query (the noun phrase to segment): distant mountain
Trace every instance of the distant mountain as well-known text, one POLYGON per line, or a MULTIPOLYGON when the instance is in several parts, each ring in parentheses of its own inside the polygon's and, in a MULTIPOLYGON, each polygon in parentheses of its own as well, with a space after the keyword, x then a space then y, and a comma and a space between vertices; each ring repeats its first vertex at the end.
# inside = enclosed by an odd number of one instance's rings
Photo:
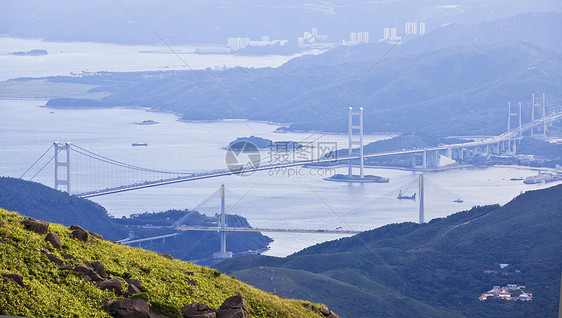
POLYGON ((496 205, 475 208, 421 225, 412 223, 392 224, 351 237, 315 245, 285 258, 258 256, 244 257, 218 264, 217 268, 259 288, 287 297, 299 296, 310 300, 321 299, 344 317, 426 317, 430 316, 481 317, 507 316, 512 317, 555 317, 558 310, 562 240, 562 219, 559 214, 562 209, 562 184, 544 190, 528 191, 501 207, 496 205), (525 285, 526 291, 533 293, 533 300, 528 302, 500 300, 479 301, 478 297, 495 285, 504 286, 508 284, 525 285))
MULTIPOLYGON (((304 130, 347 131, 346 114, 348 106, 365 106, 365 131, 422 131, 440 134, 498 134, 506 130, 507 102, 524 102, 524 123, 529 118, 531 93, 547 93, 549 106, 562 101, 562 55, 525 42, 511 42, 502 44, 482 46, 474 45, 442 49, 410 56, 385 57, 367 74, 373 65, 365 62, 322 65, 289 63, 277 69, 233 69, 222 72, 206 71, 198 73, 206 85, 191 72, 175 72, 155 74, 146 79, 125 83, 121 78, 107 87, 113 92, 98 103, 107 106, 133 105, 150 107, 156 110, 177 112, 187 120, 202 120, 240 117, 250 119, 292 123, 290 130, 304 130)), ((70 105, 64 98, 48 101, 48 106, 80 106, 96 102, 75 100, 70 105)), ((95 83, 95 79, 56 78, 57 81, 95 83)), ((378 60, 379 49, 375 49, 374 61, 378 60)))
POLYGON ((526 12, 562 12, 562 5, 556 0, 515 1, 483 0, 459 0, 452 3, 447 0, 420 0, 415 2, 393 1, 338 0, 332 1, 312 0, 305 3, 294 0, 272 3, 255 0, 236 1, 236 5, 224 0, 204 1, 180 1, 176 0, 121 2, 118 7, 110 0, 85 1, 57 0, 46 2, 41 0, 7 1, 0 12, 0 29, 3 34, 18 37, 29 37, 60 41, 93 41, 97 42, 162 44, 159 36, 174 44, 193 43, 221 43, 226 45, 228 37, 250 37, 256 41, 266 34, 272 39, 289 40, 289 46, 296 46, 296 38, 314 27, 319 28, 319 33, 328 35, 328 41, 341 43, 341 39, 349 39, 349 32, 368 31, 372 42, 383 38, 383 27, 395 27, 400 36, 404 31, 404 23, 409 21, 426 22, 427 30, 434 30, 447 23, 470 24, 508 17, 526 12))

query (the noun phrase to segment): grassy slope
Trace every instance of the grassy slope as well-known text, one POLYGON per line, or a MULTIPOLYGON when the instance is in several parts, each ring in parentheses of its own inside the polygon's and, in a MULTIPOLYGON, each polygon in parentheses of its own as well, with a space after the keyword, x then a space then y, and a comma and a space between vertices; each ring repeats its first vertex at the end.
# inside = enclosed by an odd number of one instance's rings
POLYGON ((0 207, 12 211, 17 211, 22 214, 36 219, 59 223, 69 226, 74 224, 82 226, 88 230, 102 234, 107 239, 117 240, 127 237, 128 231, 125 227, 115 222, 109 215, 105 208, 95 202, 71 196, 64 192, 58 191, 42 184, 15 178, 4 177, 0 177, 0 207))
MULTIPOLYGON (((0 314, 39 317, 63 316, 94 317, 106 317, 110 314, 102 308, 105 302, 119 298, 113 292, 100 290, 74 272, 61 270, 40 253, 40 248, 46 248, 61 259, 64 254, 69 253, 82 260, 102 262, 108 272, 122 280, 123 286, 128 286, 122 277, 129 277, 141 280, 143 293, 153 307, 168 308, 173 311, 192 302, 202 302, 216 308, 228 297, 237 294, 242 294, 246 296, 253 317, 315 317, 313 313, 305 309, 302 301, 283 299, 254 288, 212 269, 177 260, 170 260, 149 251, 97 240, 89 244, 73 239, 69 229, 61 225, 51 224, 48 230, 59 234, 63 246, 62 250, 55 250, 51 244, 44 241, 44 236, 24 230, 21 224, 22 216, 0 209, 0 221, 4 222, 0 230, 0 236, 6 241, 0 244, 0 273, 17 273, 24 276, 25 288, 20 287, 10 279, 0 278, 0 314), (188 278, 197 282, 197 287, 190 286, 187 282, 188 278), (195 276, 188 276, 180 271, 193 271, 195 276)), ((66 260, 66 265, 72 265, 74 261, 66 260)))
MULTIPOLYGON (((259 256, 245 257, 220 264, 216 267, 266 290, 271 290, 270 282, 258 279, 256 274, 250 279, 247 274, 260 265, 285 275, 277 280, 286 280, 285 285, 293 287, 288 289, 278 288, 278 294, 286 296, 316 290, 316 285, 297 284, 307 272, 313 277, 320 275, 339 281, 334 283, 328 280, 324 284, 345 294, 349 291, 340 287, 340 283, 352 285, 368 292, 380 292, 382 287, 411 298, 410 303, 414 300, 435 308, 460 311, 464 315, 471 317, 486 317, 508 313, 514 317, 541 316, 553 316, 557 310, 559 295, 562 242, 562 217, 562 184, 544 190, 528 191, 502 207, 496 205, 475 208, 421 225, 411 223, 393 224, 351 237, 316 245, 283 259, 259 256), (528 303, 499 301, 479 302, 476 298, 494 285, 505 285, 510 283, 524 284, 534 296, 533 301, 528 303), (499 270, 499 263, 510 263, 507 271, 489 274, 483 270, 499 270), (281 269, 299 270, 299 275, 281 269)), ((318 290, 313 297, 321 297, 325 303, 343 316, 355 317, 353 310, 361 308, 368 297, 359 293, 351 304, 342 304, 323 290, 318 290)), ((385 306, 385 300, 396 307, 388 307, 387 315, 401 316, 400 310, 409 308, 390 294, 381 301, 366 302, 372 307, 385 306)), ((416 311, 409 316, 425 317, 427 313, 416 311)))

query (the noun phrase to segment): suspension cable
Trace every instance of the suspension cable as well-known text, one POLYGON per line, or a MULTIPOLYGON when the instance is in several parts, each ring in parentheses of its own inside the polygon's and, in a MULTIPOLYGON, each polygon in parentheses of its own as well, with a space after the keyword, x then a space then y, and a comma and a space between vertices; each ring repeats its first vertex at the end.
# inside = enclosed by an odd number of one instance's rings
POLYGON ((31 181, 46 167, 59 153, 59 152, 63 150, 63 148, 59 148, 61 149, 58 149, 54 156, 46 163, 42 166, 40 170, 34 175, 33 176, 29 181, 31 181))
POLYGON ((112 159, 98 154, 78 146, 72 143, 71 146, 80 149, 81 151, 74 149, 72 150, 74 151, 91 158, 97 160, 101 161, 126 168, 143 171, 148 172, 162 173, 169 174, 191 174, 192 172, 169 171, 165 171, 146 168, 129 164, 112 159))
POLYGON ((38 162, 50 151, 53 146, 54 145, 51 145, 34 163, 18 178, 21 179, 22 179, 25 174, 34 167, 37 162, 38 162))

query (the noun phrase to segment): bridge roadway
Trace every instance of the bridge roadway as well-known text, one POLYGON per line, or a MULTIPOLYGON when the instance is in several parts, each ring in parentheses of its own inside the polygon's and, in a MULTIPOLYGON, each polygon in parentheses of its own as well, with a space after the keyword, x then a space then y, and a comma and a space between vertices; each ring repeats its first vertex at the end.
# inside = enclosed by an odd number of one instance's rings
MULTIPOLYGON (((140 184, 136 184, 78 194, 76 196, 82 198, 87 198, 141 189, 166 185, 183 182, 192 181, 211 178, 239 174, 228 170, 217 170, 198 174, 194 174, 190 176, 173 178, 147 182, 140 184)), ((364 155, 364 158, 368 158, 404 154, 421 153, 419 152, 462 148, 469 148, 498 143, 518 138, 520 132, 519 128, 497 136, 478 141, 457 144, 453 144, 436 147, 394 151, 364 155)), ((325 159, 320 159, 304 160, 295 162, 276 164, 272 164, 260 166, 254 169, 247 169, 246 172, 254 172, 278 168, 282 168, 298 166, 314 163, 321 163, 359 159, 359 156, 348 156, 335 159, 331 158, 325 159)), ((550 123, 557 119, 562 117, 562 113, 549 116, 544 119, 538 119, 521 126, 521 132, 528 130, 541 125, 545 122, 550 123)))
MULTIPOLYGON (((284 229, 262 228, 252 228, 230 227, 223 228, 203 227, 157 227, 160 228, 169 228, 178 231, 193 231, 228 232, 267 232, 271 233, 275 232, 292 233, 301 233, 324 234, 354 235, 362 232, 360 231, 343 230, 313 229, 284 229)), ((138 243, 174 237, 182 233, 173 233, 169 234, 156 236, 137 239, 129 240, 125 239, 117 242, 125 245, 138 243)))

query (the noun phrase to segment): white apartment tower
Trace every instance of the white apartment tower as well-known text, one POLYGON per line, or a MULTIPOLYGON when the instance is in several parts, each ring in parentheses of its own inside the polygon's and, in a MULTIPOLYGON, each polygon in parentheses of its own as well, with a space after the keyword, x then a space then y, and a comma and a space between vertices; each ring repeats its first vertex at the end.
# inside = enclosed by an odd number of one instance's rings
POLYGON ((386 27, 384 29, 384 35, 383 39, 386 40, 390 38, 390 28, 386 27))

